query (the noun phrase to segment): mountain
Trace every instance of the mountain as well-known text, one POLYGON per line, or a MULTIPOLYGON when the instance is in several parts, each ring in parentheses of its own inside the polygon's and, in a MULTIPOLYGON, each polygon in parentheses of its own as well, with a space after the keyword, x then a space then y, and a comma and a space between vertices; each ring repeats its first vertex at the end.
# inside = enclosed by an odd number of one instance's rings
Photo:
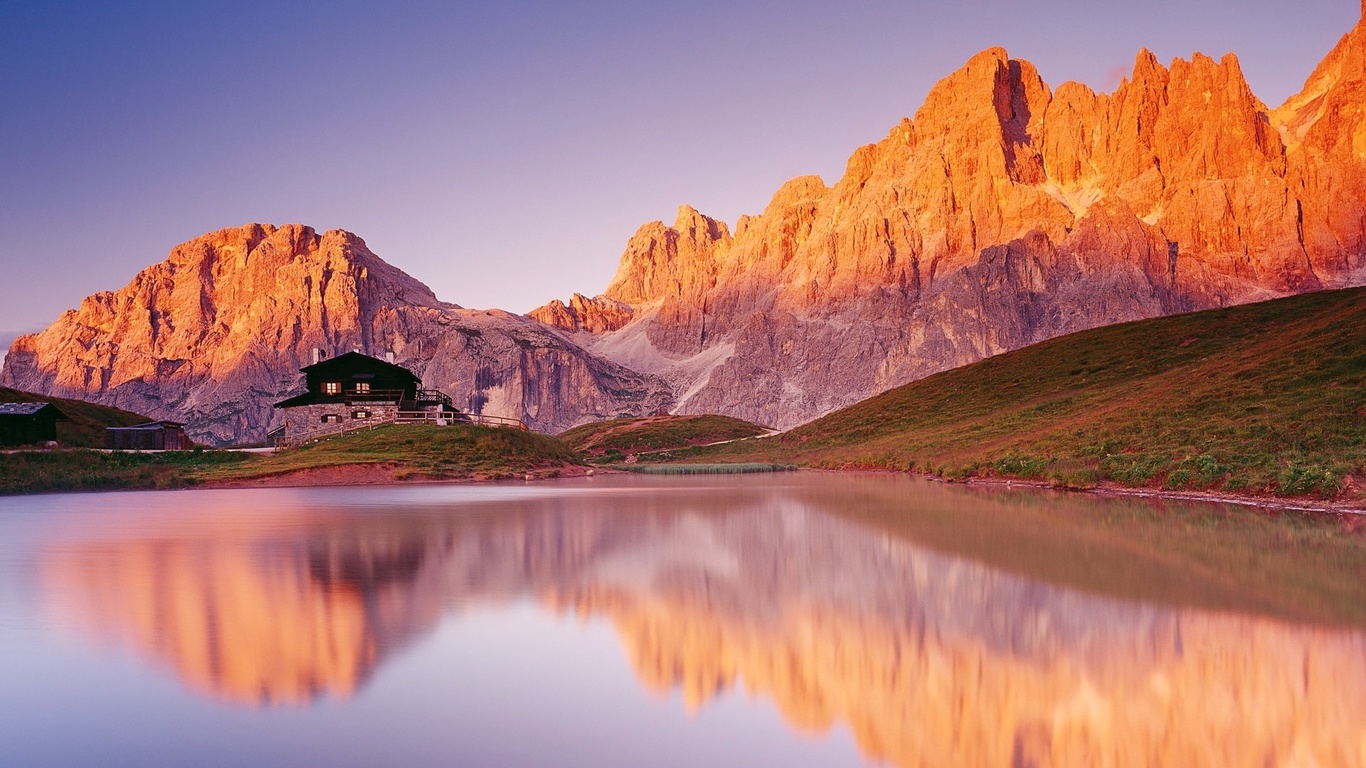
POLYGON ((1348 503, 1366 496, 1366 334, 1366 287, 1317 292, 1247 305, 1132 322, 1078 332, 917 380, 770 438, 735 442, 687 451, 691 460, 790 463, 830 468, 916 469, 951 476, 985 475, 1043 479, 1057 485, 1090 486, 1106 480, 1124 485, 1335 498, 1348 503))
POLYGON ((388 353, 459 402, 554 430, 609 416, 719 413, 785 429, 918 378, 1067 333, 1109 324, 1366 283, 1366 25, 1365 21, 1349 31, 1310 76, 1302 92, 1272 110, 1250 91, 1236 57, 1177 59, 1167 67, 1140 51, 1131 77, 1107 95, 1073 82, 1051 89, 1032 65, 997 48, 982 52, 933 88, 922 107, 879 142, 857 149, 834 187, 811 175, 783 184, 760 216, 742 216, 732 228, 685 205, 672 226, 649 222, 630 239, 615 277, 600 296, 552 302, 524 316, 442 304, 424 285, 380 260, 352 233, 254 225, 214 233, 184 244, 118 292, 94 294, 43 332, 15 340, 0 377, 0 384, 188 421, 198 441, 259 440, 276 419, 269 403, 291 392, 314 351, 388 353))
POLYGON ((10 348, 0 383, 34 392, 77 397, 161 418, 184 419, 194 440, 211 444, 260 440, 280 418, 271 404, 301 389, 299 368, 314 361, 315 349, 329 356, 356 349, 378 356, 393 352, 396 362, 418 373, 425 385, 450 393, 460 407, 522 417, 541 430, 565 429, 588 415, 646 414, 667 406, 671 397, 658 381, 594 357, 540 323, 507 312, 469 310, 438 301, 429 288, 373 254, 359 237, 341 230, 319 234, 309 227, 254 224, 208 234, 176 247, 165 261, 143 270, 124 289, 92 295, 41 333, 19 337, 10 348))
POLYGON ((984 51, 935 86, 914 118, 901 121, 882 141, 858 149, 833 188, 814 176, 795 179, 779 189, 761 216, 740 218, 734 229, 685 206, 673 226, 648 223, 630 240, 615 277, 601 296, 548 304, 530 314, 574 334, 586 349, 637 370, 657 372, 672 382, 679 413, 720 413, 787 428, 908 381, 1059 335, 1113 323, 1366 282, 1366 26, 1359 22, 1313 73, 1301 92, 1273 111, 1252 94, 1232 53, 1218 61, 1199 54, 1164 67, 1146 50, 1139 53, 1132 74, 1110 95, 1070 82, 1052 90, 1031 65, 998 48, 984 51))

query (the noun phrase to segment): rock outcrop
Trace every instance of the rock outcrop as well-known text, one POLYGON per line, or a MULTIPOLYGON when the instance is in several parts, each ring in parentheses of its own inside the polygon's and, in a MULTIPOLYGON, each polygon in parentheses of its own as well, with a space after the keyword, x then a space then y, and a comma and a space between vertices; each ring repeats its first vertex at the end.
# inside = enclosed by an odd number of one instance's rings
POLYGON ((185 421, 194 440, 210 444, 259 441, 280 417, 271 404, 301 389, 299 368, 314 361, 315 349, 329 356, 356 349, 381 357, 387 354, 422 377, 424 385, 449 393, 459 407, 523 419, 539 429, 561 430, 591 415, 647 414, 669 405, 669 394, 659 382, 594 357, 540 323, 507 312, 469 310, 439 301, 426 286, 380 259, 355 235, 340 230, 319 234, 309 227, 252 225, 212 233, 176 247, 165 261, 145 269, 121 290, 93 295, 41 333, 18 338, 12 346, 0 380, 16 388, 89 400, 152 416, 185 421))
POLYGON ((780 189, 761 216, 740 218, 733 235, 724 224, 684 207, 674 227, 648 223, 630 240, 615 278, 602 296, 579 305, 629 306, 632 322, 614 331, 541 310, 532 315, 569 331, 590 351, 671 380, 681 413, 719 412, 785 428, 916 378, 1061 334, 1112 323, 1366 281, 1366 25, 1358 24, 1317 68, 1302 91, 1273 112, 1252 94, 1232 53, 1217 61, 1201 54, 1163 66, 1145 49, 1115 93, 1099 94, 1076 82, 1051 90, 1032 65, 991 48, 936 85, 914 119, 903 120, 881 141, 855 151, 840 182, 829 188, 816 177, 797 178, 780 189))

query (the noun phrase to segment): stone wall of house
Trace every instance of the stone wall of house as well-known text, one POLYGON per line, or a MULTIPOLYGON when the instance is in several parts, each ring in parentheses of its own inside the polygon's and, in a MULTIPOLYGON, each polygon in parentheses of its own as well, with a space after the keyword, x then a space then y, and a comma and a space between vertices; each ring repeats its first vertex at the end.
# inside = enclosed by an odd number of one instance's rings
POLYGON ((325 424, 323 420, 326 415, 334 415, 338 417, 341 425, 346 426, 353 423, 391 421, 395 419, 399 406, 394 402, 378 401, 377 402, 323 403, 292 407, 283 410, 286 439, 293 439, 313 433, 326 427, 335 429, 335 425, 325 424), (368 416, 359 419, 354 416, 359 411, 368 412, 368 416))

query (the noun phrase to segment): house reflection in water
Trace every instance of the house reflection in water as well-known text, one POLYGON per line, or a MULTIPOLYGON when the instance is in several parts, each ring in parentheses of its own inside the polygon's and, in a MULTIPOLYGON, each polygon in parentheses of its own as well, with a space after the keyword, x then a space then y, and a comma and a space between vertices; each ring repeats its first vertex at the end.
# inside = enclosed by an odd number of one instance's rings
POLYGON ((791 725, 816 732, 847 723, 866 756, 901 766, 954 764, 1361 764, 1366 755, 1366 633, 1238 612, 1128 599, 1051 583, 916 543, 863 518, 831 513, 822 498, 797 489, 687 495, 649 503, 632 494, 568 496, 519 502, 493 515, 465 516, 418 510, 395 519, 363 516, 224 539, 168 536, 53 550, 45 576, 83 627, 172 665, 186 684, 238 702, 303 703, 321 694, 348 697, 392 653, 471 601, 496 604, 533 598, 552 610, 611 620, 643 684, 659 691, 681 690, 693 708, 736 686, 774 702, 791 725))

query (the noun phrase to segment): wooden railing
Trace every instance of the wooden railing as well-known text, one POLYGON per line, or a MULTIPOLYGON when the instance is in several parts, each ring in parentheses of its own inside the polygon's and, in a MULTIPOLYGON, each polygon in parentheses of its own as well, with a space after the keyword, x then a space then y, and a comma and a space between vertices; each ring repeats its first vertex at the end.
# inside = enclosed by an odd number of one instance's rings
POLYGON ((488 426, 511 427, 529 431, 529 426, 522 420, 509 417, 502 417, 479 414, 459 413, 441 413, 433 411, 399 411, 397 418, 398 423, 462 424, 470 424, 488 426))
POLYGON ((416 392, 416 400, 420 402, 438 402, 453 408, 453 400, 446 394, 438 390, 418 389, 416 392))
POLYGON ((339 402, 344 401, 349 403, 370 401, 379 402, 398 402, 404 398, 407 393, 404 389, 373 389, 363 392, 347 389, 335 394, 319 393, 319 399, 332 400, 339 402))
POLYGON ((470 423, 478 425, 509 427, 517 428, 526 431, 530 431, 530 427, 523 421, 515 418, 494 416, 479 414, 461 414, 468 418, 470 423))
POLYGON ((447 425, 461 423, 469 423, 468 417, 464 414, 426 410, 418 411, 398 411, 396 418, 397 423, 405 424, 422 423, 428 424, 447 425))

